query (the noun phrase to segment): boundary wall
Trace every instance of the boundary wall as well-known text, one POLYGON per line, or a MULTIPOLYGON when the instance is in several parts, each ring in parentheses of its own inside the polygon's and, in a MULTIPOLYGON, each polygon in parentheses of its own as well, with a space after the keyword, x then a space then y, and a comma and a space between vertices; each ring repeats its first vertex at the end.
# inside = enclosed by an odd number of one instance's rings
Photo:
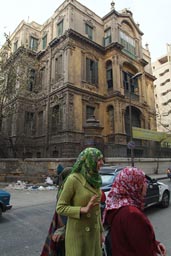
MULTIPOLYGON (((24 160, 20 159, 0 159, 0 182, 15 182, 18 180, 24 181, 30 183, 44 182, 47 176, 55 175, 57 166, 60 164, 65 167, 72 166, 76 159, 74 158, 49 158, 43 159, 39 158, 37 159, 29 158, 24 160)), ((171 167, 171 159, 169 158, 153 159, 155 158, 135 158, 134 160, 135 166, 142 169, 147 175, 154 174, 165 174, 168 167, 171 167)), ((122 165, 124 166, 131 165, 131 158, 105 158, 105 164, 114 165, 122 165)))

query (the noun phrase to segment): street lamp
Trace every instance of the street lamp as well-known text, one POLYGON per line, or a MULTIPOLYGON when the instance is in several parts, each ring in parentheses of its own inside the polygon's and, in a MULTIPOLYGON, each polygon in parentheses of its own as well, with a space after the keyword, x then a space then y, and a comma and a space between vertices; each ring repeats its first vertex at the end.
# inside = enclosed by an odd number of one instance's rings
POLYGON ((132 115, 131 100, 131 81, 132 81, 140 77, 141 76, 143 75, 141 74, 143 73, 139 72, 137 73, 131 77, 129 77, 128 82, 129 98, 129 124, 130 136, 130 140, 128 144, 128 147, 131 151, 131 166, 134 167, 134 152, 135 144, 132 139, 133 139, 132 132, 132 115))

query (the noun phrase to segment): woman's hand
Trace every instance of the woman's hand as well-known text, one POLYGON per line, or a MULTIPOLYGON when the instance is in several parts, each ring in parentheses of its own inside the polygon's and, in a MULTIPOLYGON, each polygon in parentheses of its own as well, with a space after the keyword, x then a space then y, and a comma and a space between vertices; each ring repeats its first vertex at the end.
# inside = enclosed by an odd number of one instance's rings
POLYGON ((87 205, 88 206, 82 207, 81 206, 81 211, 80 209, 81 213, 88 213, 90 209, 97 205, 99 205, 100 201, 100 199, 98 200, 97 201, 98 197, 99 196, 95 195, 93 196, 92 196, 90 200, 87 205))
POLYGON ((55 242, 59 242, 60 240, 64 240, 65 236, 65 226, 61 226, 63 227, 58 228, 54 233, 52 236, 52 240, 55 242))
POLYGON ((166 256, 166 250, 165 246, 161 243, 159 243, 157 247, 159 252, 161 256, 166 256))
POLYGON ((52 236, 52 240, 55 242, 59 242, 59 240, 64 240, 64 236, 63 235, 54 233, 52 236))
POLYGON ((105 236, 102 232, 101 234, 101 243, 102 245, 105 241, 105 236))

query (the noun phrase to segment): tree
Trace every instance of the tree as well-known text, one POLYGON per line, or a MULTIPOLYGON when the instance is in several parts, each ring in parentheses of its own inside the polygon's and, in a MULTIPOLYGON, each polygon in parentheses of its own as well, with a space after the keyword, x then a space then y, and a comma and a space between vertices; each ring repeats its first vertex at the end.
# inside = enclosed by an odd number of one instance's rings
MULTIPOLYGON (((0 140, 2 141, 1 145, 3 149, 1 152, 8 152, 3 145, 10 148, 10 150, 13 154, 13 158, 17 156, 17 146, 16 148, 17 141, 22 141, 17 137, 21 137, 16 135, 15 136, 15 144, 11 138, 11 131, 12 119, 18 112, 22 110, 17 107, 19 101, 22 97, 26 97, 32 99, 34 95, 38 92, 39 88, 37 87, 36 80, 36 72, 39 68, 39 63, 37 59, 36 53, 28 49, 23 46, 19 47, 13 54, 11 48, 11 43, 9 38, 7 34, 5 34, 6 42, 0 50, 0 140), (6 122, 6 127, 4 126, 6 122)), ((9 157, 8 153, 0 154, 0 158, 2 154, 2 156, 9 157)), ((23 145, 23 143, 20 144, 23 145)))

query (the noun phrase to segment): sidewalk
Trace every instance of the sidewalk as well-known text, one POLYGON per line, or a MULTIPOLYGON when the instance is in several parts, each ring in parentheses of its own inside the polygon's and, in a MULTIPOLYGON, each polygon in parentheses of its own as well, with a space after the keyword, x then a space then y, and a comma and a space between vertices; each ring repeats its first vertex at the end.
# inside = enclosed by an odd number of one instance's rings
POLYGON ((160 173, 158 174, 150 174, 147 176, 151 176, 149 177, 159 180, 165 179, 169 179, 167 175, 168 174, 162 173, 164 174, 160 173))

